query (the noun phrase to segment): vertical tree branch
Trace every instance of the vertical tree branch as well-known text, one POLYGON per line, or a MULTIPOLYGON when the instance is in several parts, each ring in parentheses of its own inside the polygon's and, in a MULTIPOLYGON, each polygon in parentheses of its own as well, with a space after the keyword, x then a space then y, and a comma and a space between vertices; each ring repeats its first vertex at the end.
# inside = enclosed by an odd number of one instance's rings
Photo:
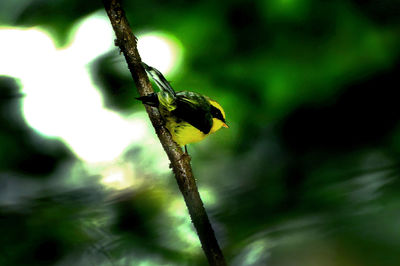
MULTIPOLYGON (((224 258, 217 241, 198 191, 197 187, 190 163, 190 156, 183 156, 183 151, 172 139, 171 135, 163 125, 163 120, 156 108, 146 106, 146 110, 162 145, 169 159, 179 187, 182 193, 191 217, 193 224, 197 231, 202 247, 210 265, 226 265, 224 258)), ((104 6, 112 25, 117 38, 116 43, 124 55, 130 71, 139 93, 141 96, 149 94, 153 92, 153 88, 141 63, 141 59, 137 49, 136 38, 130 28, 128 21, 122 8, 120 0, 103 0, 104 6)))

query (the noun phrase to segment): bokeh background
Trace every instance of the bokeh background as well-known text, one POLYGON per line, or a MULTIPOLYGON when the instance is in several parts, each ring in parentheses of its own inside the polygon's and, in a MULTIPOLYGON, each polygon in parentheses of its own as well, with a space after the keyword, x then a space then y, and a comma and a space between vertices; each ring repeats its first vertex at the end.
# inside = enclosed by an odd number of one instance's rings
MULTIPOLYGON (((176 90, 191 90, 210 96, 224 107, 230 129, 224 129, 198 144, 188 146, 201 195, 229 265, 325 266, 400 265, 400 111, 399 102, 400 52, 400 2, 396 0, 356 0, 318 1, 314 0, 222 1, 179 1, 137 0, 123 3, 132 27, 139 40, 139 48, 144 61, 164 72, 176 90)), ((164 153, 141 105, 135 99, 138 95, 123 58, 114 44, 114 35, 100 1, 56 0, 4 0, 0 5, 0 265, 205 265, 206 261, 164 153)))

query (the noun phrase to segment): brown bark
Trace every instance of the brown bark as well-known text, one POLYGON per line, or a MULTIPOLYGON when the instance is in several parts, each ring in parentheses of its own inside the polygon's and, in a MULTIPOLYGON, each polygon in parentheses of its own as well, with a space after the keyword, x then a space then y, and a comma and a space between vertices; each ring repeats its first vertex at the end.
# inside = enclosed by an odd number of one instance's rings
MULTIPOLYGON (((162 145, 169 158, 176 179, 185 201, 194 226, 197 231, 202 247, 210 265, 226 265, 224 258, 218 243, 199 194, 190 163, 190 157, 185 155, 182 150, 173 140, 168 130, 164 127, 162 118, 159 112, 156 108, 145 106, 147 112, 162 145)), ((124 55, 130 71, 139 93, 141 96, 149 94, 153 92, 153 88, 141 63, 141 59, 137 49, 136 38, 130 28, 128 21, 122 8, 120 0, 103 0, 104 6, 112 25, 117 38, 115 43, 124 55)))

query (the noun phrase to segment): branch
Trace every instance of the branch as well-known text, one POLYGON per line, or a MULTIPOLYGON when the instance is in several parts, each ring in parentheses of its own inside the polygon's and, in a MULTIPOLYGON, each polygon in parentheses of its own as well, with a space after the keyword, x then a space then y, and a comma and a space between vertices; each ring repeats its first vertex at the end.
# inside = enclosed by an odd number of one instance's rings
MULTIPOLYGON (((184 156, 182 149, 173 141, 168 130, 163 126, 164 122, 158 110, 149 106, 145 106, 147 112, 162 145, 169 158, 177 182, 185 201, 195 228, 196 228, 202 247, 210 265, 216 265, 221 266, 226 265, 223 255, 217 241, 198 191, 197 187, 190 163, 190 156, 184 156)), ((130 71, 140 95, 143 96, 152 93, 153 89, 145 71, 141 64, 141 59, 137 49, 136 38, 130 28, 128 21, 122 8, 120 0, 103 0, 104 6, 112 25, 117 38, 115 43, 124 55, 130 71)))

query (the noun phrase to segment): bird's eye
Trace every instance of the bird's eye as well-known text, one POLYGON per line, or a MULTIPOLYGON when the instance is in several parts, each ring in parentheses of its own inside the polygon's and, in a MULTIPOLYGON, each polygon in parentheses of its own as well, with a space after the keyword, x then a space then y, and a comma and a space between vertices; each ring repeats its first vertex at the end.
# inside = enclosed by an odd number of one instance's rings
POLYGON ((213 118, 217 118, 218 119, 225 123, 225 120, 220 110, 217 108, 213 106, 211 106, 211 113, 213 118))

